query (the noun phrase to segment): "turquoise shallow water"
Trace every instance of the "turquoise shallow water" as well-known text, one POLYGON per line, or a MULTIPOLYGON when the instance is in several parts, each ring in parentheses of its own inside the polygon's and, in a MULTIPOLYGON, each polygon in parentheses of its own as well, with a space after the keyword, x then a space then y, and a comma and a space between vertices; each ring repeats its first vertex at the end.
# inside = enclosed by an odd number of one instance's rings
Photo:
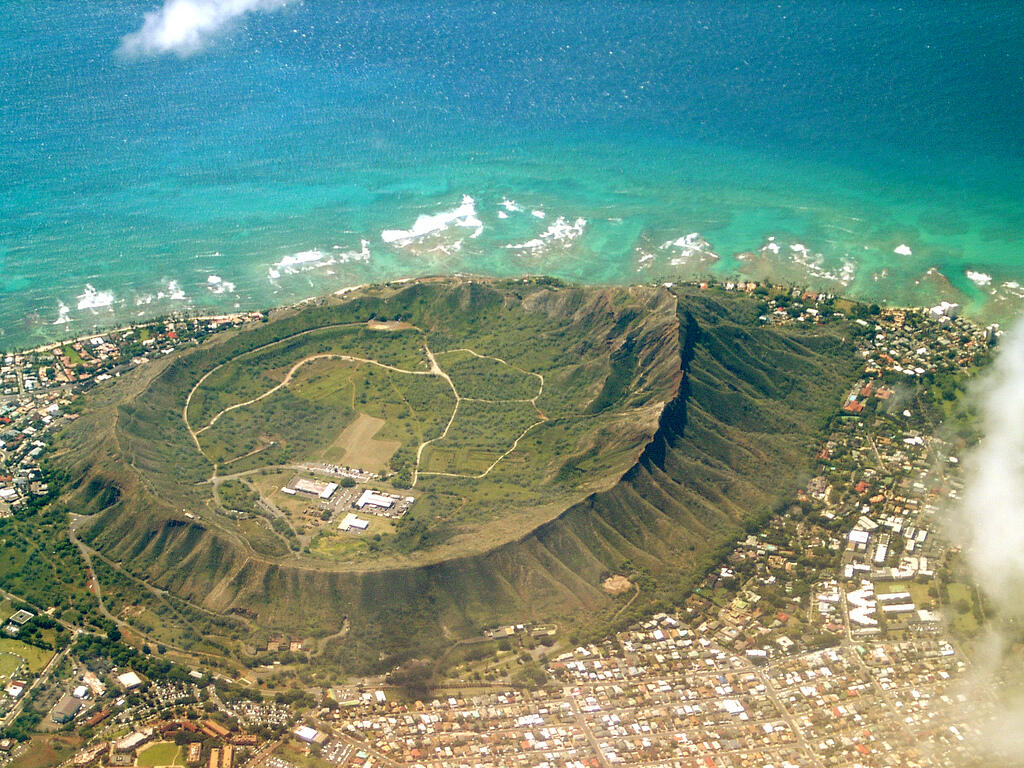
POLYGON ((830 3, 598 2, 431 2, 306 0, 244 17, 192 55, 120 56, 119 44, 159 2, 44 2, 4 4, 0 23, 0 268, 0 346, 20 346, 172 310, 264 307, 369 281, 425 274, 468 272, 502 275, 543 272, 586 282, 663 281, 699 276, 766 275, 899 303, 957 299, 980 317, 1017 313, 1024 276, 1024 130, 1023 11, 1017 3, 933 4, 830 3))

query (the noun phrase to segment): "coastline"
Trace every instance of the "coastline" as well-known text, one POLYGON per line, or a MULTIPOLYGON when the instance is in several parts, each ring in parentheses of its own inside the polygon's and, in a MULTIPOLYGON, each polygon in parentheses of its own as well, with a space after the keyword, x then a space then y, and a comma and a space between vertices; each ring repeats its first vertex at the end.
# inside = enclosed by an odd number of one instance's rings
MULTIPOLYGON (((0 345, 0 355, 43 353, 70 344, 85 342, 96 337, 166 322, 235 322, 243 318, 291 309, 332 297, 341 297, 374 285, 399 285, 416 281, 426 281, 455 277, 473 280, 494 281, 537 279, 550 279, 573 285, 592 286, 609 284, 602 281, 578 281, 540 273, 527 273, 516 275, 497 275, 457 272, 449 275, 437 274, 410 276, 346 286, 324 293, 270 306, 239 308, 234 311, 216 312, 208 305, 188 305, 176 311, 156 313, 151 316, 141 316, 129 323, 112 318, 109 324, 98 323, 88 330, 73 336, 56 337, 29 347, 7 347, 0 345)), ((774 288, 809 290, 863 305, 875 303, 892 310, 925 310, 944 301, 955 304, 964 317, 980 325, 1007 325, 1024 311, 1024 300, 1017 306, 995 308, 987 305, 979 309, 967 301, 962 292, 954 290, 945 277, 934 268, 928 271, 937 275, 938 290, 933 294, 933 301, 916 303, 889 303, 879 298, 858 296, 855 292, 841 290, 847 286, 822 285, 820 280, 799 281, 772 277, 770 273, 762 277, 739 274, 724 276, 701 273, 675 280, 636 280, 632 282, 610 284, 663 286, 683 285, 698 286, 722 286, 739 282, 750 282, 774 288)))

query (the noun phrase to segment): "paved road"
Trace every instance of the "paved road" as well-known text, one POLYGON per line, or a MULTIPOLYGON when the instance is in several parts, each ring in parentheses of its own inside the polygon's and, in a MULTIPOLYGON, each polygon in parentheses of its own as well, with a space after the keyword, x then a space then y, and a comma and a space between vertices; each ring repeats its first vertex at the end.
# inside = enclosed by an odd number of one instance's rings
POLYGON ((606 757, 597 740, 586 721, 576 699, 576 695, 573 691, 573 687, 567 687, 563 692, 570 702, 577 721, 578 725, 585 735, 592 750, 602 768, 611 768, 610 764, 606 757))
POLYGON ((0 721, 0 728, 6 728, 20 715, 31 692, 47 682, 52 672, 70 652, 75 638, 82 630, 77 630, 72 640, 64 650, 54 655, 36 678, 23 693, 12 709, 0 721))
POLYGON ((87 517, 70 513, 71 521, 68 530, 69 539, 79 550, 86 565, 101 614, 113 623, 124 633, 130 633, 141 638, 154 646, 161 645, 187 658, 199 656, 223 660, 223 656, 202 651, 184 649, 166 640, 153 637, 133 625, 110 612, 103 599, 101 584, 96 575, 93 565, 93 556, 100 558, 110 567, 145 588, 165 603, 184 625, 196 633, 195 628, 182 616, 167 599, 167 591, 151 585, 126 572, 118 565, 84 543, 77 537, 77 529, 87 517))

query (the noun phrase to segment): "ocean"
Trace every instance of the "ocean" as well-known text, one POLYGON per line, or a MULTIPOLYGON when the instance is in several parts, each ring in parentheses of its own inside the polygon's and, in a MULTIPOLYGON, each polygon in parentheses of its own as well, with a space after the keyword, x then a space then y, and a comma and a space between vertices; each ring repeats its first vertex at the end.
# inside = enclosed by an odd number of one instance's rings
POLYGON ((487 3, 480 0, 247 0, 253 11, 229 20, 225 0, 93 0, 88 3, 0 1, 0 347, 11 349, 168 313, 264 308, 372 281, 433 274, 548 274, 587 283, 661 282, 708 277, 768 278, 900 305, 955 300, 978 319, 1008 319, 1024 302, 1024 6, 1018 2, 773 2, 538 0, 487 3), (147 36, 145 15, 162 13, 208 24, 193 37, 147 36))

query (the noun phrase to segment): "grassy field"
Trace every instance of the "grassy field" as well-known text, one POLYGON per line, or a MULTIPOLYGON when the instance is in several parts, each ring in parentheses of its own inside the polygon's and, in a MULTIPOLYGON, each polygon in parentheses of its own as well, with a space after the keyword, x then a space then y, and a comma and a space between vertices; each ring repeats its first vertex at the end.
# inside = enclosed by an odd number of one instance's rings
POLYGON ((275 756, 279 757, 285 761, 301 768, 334 768, 335 764, 321 758, 308 754, 305 745, 301 744, 294 740, 286 740, 275 752, 275 756))
POLYGON ((23 658, 14 654, 7 652, 0 652, 0 679, 5 680, 10 679, 15 672, 23 663, 23 658))
POLYGON ((334 442, 320 454, 324 461, 341 466, 359 467, 372 472, 378 472, 386 469, 389 461, 403 443, 396 440, 389 441, 375 439, 375 435, 387 424, 387 420, 360 413, 353 422, 342 431, 334 442))
POLYGON ((530 399, 538 396, 541 392, 542 379, 538 374, 515 368, 502 361, 489 357, 481 357, 468 350, 457 350, 438 354, 437 359, 451 377, 461 396, 465 398, 500 400, 530 399))
POLYGON ((15 639, 7 638, 0 638, 0 653, 7 654, 12 654, 19 657, 25 661, 30 672, 36 673, 43 669, 52 657, 54 652, 37 648, 15 639))
POLYGON ((957 582, 950 582, 947 586, 949 603, 945 608, 944 612, 957 631, 964 634, 972 635, 978 631, 979 625, 974 610, 975 597, 973 588, 966 584, 957 582), (966 611, 959 610, 966 606, 966 611))
POLYGON ((69 344, 67 344, 62 347, 62 351, 68 358, 72 366, 84 363, 84 360, 78 351, 69 344))
POLYGON ((185 765, 185 761, 181 747, 172 742, 158 742, 141 750, 138 755, 136 765, 149 767, 160 766, 185 765))
POLYGON ((81 746, 82 740, 73 734, 38 734, 33 737, 27 750, 8 765, 12 768, 49 768, 70 759, 76 750, 81 746))

